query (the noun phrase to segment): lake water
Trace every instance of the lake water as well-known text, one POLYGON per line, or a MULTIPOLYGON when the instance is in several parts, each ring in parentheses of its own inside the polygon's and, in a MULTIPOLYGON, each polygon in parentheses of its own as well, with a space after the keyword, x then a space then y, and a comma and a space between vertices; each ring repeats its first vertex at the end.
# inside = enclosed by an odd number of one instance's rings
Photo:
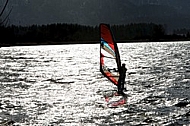
POLYGON ((51 125, 133 125, 186 125, 190 124, 190 42, 164 42, 162 43, 119 43, 118 45, 120 52, 122 63, 126 63, 128 71, 127 70, 126 84, 128 95, 127 104, 118 108, 107 108, 102 92, 108 90, 116 89, 116 87, 99 73, 99 44, 69 45, 43 46, 18 47, 0 48, 0 124, 29 125, 38 125, 42 126, 51 125))

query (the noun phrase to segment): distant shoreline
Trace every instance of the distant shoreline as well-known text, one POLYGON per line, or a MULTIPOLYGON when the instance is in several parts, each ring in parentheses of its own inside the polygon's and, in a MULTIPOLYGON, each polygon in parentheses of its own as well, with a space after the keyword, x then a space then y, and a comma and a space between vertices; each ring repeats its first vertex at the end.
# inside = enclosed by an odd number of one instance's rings
MULTIPOLYGON (((90 26, 85 26, 76 24, 58 23, 56 24, 42 25, 22 26, 24 27, 19 26, 15 26, 1 27, 0 32, 1 30, 1 38, 0 47, 25 46, 52 45, 58 45, 81 44, 96 44, 100 42, 99 28, 98 26, 94 27, 90 26)), ((186 28, 185 32, 183 28, 183 33, 179 32, 173 32, 173 34, 166 34, 166 31, 164 26, 160 24, 148 23, 136 23, 138 24, 133 23, 135 24, 119 25, 112 25, 111 28, 114 34, 114 37, 117 43, 132 43, 153 42, 157 42, 180 41, 190 41, 190 33, 186 28)))
MULTIPOLYGON (((18 42, 14 44, 1 44, 0 47, 7 47, 22 46, 33 46, 48 45, 65 45, 80 44, 97 44, 100 42, 98 41, 75 41, 59 42, 54 42, 51 41, 47 42, 21 42, 23 43, 19 42, 18 42)), ((150 40, 144 39, 146 40, 119 40, 115 42, 120 43, 146 43, 153 42, 151 43, 158 42, 174 42, 185 41, 183 42, 187 41, 190 41, 190 40, 178 39, 169 40, 165 39, 159 40, 155 41, 157 40, 150 40)))

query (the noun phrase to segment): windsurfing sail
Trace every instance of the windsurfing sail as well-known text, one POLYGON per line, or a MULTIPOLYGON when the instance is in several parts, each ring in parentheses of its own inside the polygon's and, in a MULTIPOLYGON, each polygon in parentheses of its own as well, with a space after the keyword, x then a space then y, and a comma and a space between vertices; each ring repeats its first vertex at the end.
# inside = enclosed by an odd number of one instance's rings
POLYGON ((119 53, 117 45, 115 41, 114 40, 113 35, 111 31, 110 26, 107 24, 100 24, 100 39, 101 37, 100 44, 100 70, 102 74, 110 80, 113 84, 117 85, 118 83, 119 76, 119 72, 121 68, 121 62, 119 53))

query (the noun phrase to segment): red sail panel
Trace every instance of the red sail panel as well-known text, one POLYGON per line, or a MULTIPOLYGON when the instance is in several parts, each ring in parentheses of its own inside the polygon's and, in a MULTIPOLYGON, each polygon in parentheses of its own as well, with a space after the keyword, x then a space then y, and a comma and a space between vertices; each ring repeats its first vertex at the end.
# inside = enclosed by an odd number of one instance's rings
POLYGON ((108 78, 110 81, 116 85, 118 84, 119 72, 118 72, 121 66, 121 63, 118 49, 117 45, 114 40, 110 29, 110 26, 106 24, 100 24, 100 38, 101 36, 100 45, 100 70, 104 76, 108 78))
POLYGON ((111 48, 115 51, 114 42, 110 29, 108 25, 104 24, 100 24, 101 34, 101 38, 105 40, 103 41, 106 41, 111 48))

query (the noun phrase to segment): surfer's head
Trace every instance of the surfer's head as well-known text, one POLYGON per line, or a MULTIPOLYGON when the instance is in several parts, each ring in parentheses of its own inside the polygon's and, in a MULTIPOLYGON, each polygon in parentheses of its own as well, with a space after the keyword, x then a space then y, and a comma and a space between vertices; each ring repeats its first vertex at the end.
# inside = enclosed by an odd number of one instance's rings
POLYGON ((122 67, 125 67, 125 63, 124 64, 123 62, 122 67))

